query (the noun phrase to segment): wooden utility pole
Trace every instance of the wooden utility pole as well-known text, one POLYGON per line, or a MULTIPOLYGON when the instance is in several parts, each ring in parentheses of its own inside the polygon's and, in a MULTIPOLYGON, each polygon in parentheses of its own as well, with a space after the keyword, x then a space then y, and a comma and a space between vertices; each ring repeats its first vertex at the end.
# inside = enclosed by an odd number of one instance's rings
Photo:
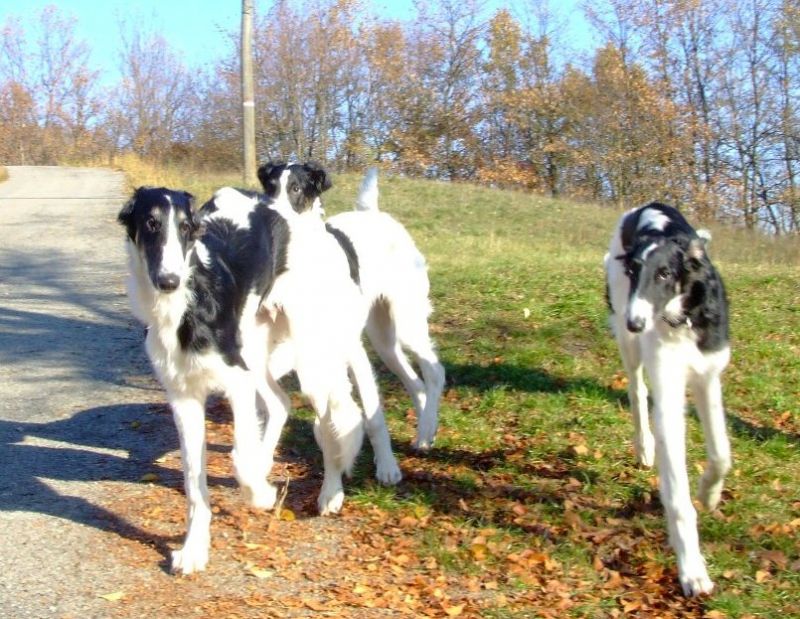
POLYGON ((252 51, 252 38, 254 7, 254 0, 242 0, 241 53, 242 122, 243 132, 243 179, 246 186, 255 186, 257 182, 256 171, 254 85, 252 51))

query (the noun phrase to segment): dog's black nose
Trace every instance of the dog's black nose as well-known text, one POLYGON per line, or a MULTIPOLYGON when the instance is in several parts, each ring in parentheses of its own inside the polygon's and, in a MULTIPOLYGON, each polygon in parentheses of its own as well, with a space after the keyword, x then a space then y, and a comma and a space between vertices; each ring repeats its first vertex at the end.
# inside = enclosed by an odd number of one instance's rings
POLYGON ((630 316, 627 320, 627 329, 631 332, 635 333, 639 333, 644 330, 645 323, 645 319, 641 317, 630 318, 630 316))
POLYGON ((170 273, 165 274, 159 274, 157 281, 158 286, 160 290, 165 291, 173 291, 177 289, 180 283, 180 277, 176 274, 170 273))

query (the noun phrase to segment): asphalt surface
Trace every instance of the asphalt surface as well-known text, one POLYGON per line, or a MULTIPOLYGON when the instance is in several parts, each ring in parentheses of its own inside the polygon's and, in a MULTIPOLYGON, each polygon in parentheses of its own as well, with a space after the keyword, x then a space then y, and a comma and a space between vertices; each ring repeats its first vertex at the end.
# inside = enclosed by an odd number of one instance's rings
POLYGON ((103 506, 104 501, 136 482, 152 461, 178 445, 167 415, 159 415, 161 431, 154 435, 128 431, 152 415, 152 404, 164 400, 159 386, 152 380, 142 344, 143 330, 130 316, 124 289, 125 261, 122 230, 115 217, 125 199, 123 175, 112 170, 53 167, 9 167, 10 179, 0 185, 0 617, 110 617, 109 602, 101 596, 111 593, 141 576, 114 551, 126 524, 103 506))

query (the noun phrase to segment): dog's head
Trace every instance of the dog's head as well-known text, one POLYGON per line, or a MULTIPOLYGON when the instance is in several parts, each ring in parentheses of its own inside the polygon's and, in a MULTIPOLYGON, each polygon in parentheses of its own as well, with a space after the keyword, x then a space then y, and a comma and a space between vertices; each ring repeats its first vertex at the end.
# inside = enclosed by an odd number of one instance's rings
POLYGON ((128 241, 137 251, 152 284, 158 291, 173 292, 187 279, 189 270, 187 256, 195 241, 202 232, 200 222, 192 208, 194 197, 187 192, 155 187, 139 187, 118 214, 118 221, 126 228, 128 241))
POLYGON ((623 261, 631 285, 626 313, 627 330, 637 333, 650 328, 658 320, 663 320, 674 328, 686 323, 689 309, 702 302, 704 273, 711 268, 706 251, 707 237, 696 235, 681 234, 674 236, 643 240, 618 259, 623 261))
POLYGON ((283 162, 269 162, 259 167, 258 176, 266 195, 279 211, 288 208, 297 213, 304 213, 316 209, 321 210, 320 195, 333 186, 327 172, 319 165, 313 162, 288 164, 283 162))

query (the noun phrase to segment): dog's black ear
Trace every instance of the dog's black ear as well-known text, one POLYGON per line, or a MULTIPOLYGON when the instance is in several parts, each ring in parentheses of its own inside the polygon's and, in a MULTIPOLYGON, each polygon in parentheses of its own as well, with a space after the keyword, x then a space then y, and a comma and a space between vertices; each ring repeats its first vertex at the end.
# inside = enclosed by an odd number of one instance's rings
POLYGON ((685 255, 685 263, 688 269, 695 271, 700 269, 707 254, 706 253, 707 238, 700 236, 690 239, 685 255))
POLYGON ((127 200, 118 214, 117 219, 118 223, 122 225, 127 226, 131 220, 133 216, 134 207, 136 200, 135 193, 132 197, 127 200))
POLYGON ((316 162, 310 161, 305 164, 305 166, 315 187, 320 194, 330 189, 333 185, 329 176, 322 166, 316 162))
POLYGON ((130 199, 124 204, 117 217, 117 222, 126 227, 128 235, 131 240, 135 240, 135 230, 134 213, 135 205, 140 193, 145 190, 150 188, 147 186, 139 186, 134 192, 130 199))
POLYGON ((187 201, 189 206, 190 218, 189 220, 192 228, 190 238, 193 240, 198 240, 205 233, 205 225, 201 213, 202 209, 199 210, 195 209, 196 199, 194 195, 185 191, 181 191, 182 195, 187 201))
POLYGON ((258 167, 257 176, 261 184, 265 191, 269 190, 268 184, 271 173, 276 169, 285 165, 285 163, 281 161, 269 161, 258 167))

